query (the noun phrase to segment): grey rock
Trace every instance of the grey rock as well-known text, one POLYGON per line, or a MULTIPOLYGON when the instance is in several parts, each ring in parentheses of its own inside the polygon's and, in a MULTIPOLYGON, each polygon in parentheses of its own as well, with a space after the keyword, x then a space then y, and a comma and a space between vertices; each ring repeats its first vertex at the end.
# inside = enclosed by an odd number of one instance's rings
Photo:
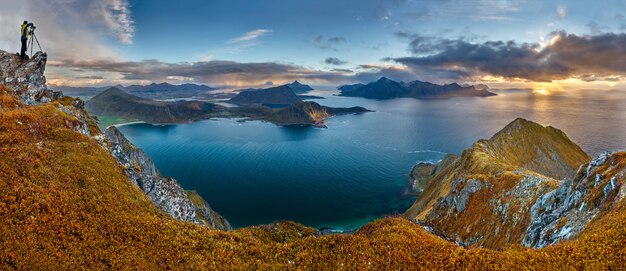
POLYGON ((11 89, 19 95, 26 103, 30 105, 48 102, 52 99, 53 93, 47 89, 44 73, 47 60, 47 54, 42 52, 37 52, 33 57, 28 60, 21 60, 17 55, 0 50, 0 79, 4 82, 5 86, 11 89))
POLYGON ((127 175, 146 195, 154 204, 174 218, 181 221, 189 221, 197 224, 208 225, 217 229, 228 230, 232 228, 226 220, 210 208, 206 202, 196 205, 190 198, 186 192, 175 179, 161 176, 152 161, 145 152, 128 141, 120 131, 116 127, 112 126, 105 131, 105 136, 108 141, 108 146, 111 152, 119 164, 124 168, 127 175))
POLYGON ((567 239, 577 236, 586 226, 600 211, 601 207, 607 200, 612 192, 617 191, 617 195, 616 200, 620 201, 619 194, 621 188, 616 177, 611 178, 602 189, 603 194, 599 201, 598 206, 590 206, 586 204, 585 199, 592 189, 597 187, 604 182, 603 176, 595 171, 606 163, 610 153, 602 153, 591 160, 587 167, 581 167, 575 179, 571 180, 567 179, 563 180, 559 188, 549 192, 538 198, 531 208, 530 215, 531 222, 525 233, 522 244, 528 247, 539 248, 567 239))

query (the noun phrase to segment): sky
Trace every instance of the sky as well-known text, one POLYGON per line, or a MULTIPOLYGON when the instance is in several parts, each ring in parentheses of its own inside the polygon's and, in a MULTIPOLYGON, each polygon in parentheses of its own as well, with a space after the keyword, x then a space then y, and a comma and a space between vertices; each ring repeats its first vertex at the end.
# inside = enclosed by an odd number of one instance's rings
POLYGON ((49 85, 86 86, 145 84, 154 82, 185 83, 198 83, 224 87, 243 87, 281 84, 295 80, 318 86, 334 86, 342 84, 371 82, 383 76, 400 81, 420 80, 441 83, 485 84, 497 88, 524 88, 557 91, 568 89, 626 89, 626 0, 569 1, 517 0, 320 0, 310 1, 288 0, 177 0, 0 0, 0 49, 12 52, 19 51, 19 27, 22 21, 29 20, 35 24, 37 37, 48 56, 47 78, 49 85))

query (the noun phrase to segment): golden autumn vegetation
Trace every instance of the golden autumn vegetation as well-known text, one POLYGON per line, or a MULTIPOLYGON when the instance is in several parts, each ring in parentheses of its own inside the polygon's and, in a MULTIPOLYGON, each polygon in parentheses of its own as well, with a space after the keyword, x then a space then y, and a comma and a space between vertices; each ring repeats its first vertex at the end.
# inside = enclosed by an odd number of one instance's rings
MULTIPOLYGON (((58 101, 36 106, 27 106, 14 98, 10 90, 0 90, 0 269, 36 270, 115 269, 151 270, 160 269, 193 270, 431 270, 620 270, 626 267, 626 207, 623 202, 592 223, 579 239, 538 250, 512 246, 499 251, 477 248, 464 248, 430 234, 420 226, 400 217, 389 217, 372 222, 353 234, 320 236, 316 230, 291 222, 245 228, 229 232, 214 230, 190 223, 176 221, 154 207, 139 189, 132 184, 110 154, 95 139, 72 130, 78 119, 58 109, 72 101, 58 101)), ((626 155, 620 155, 615 163, 626 163, 626 155)), ((98 128, 89 126, 94 134, 98 128)))

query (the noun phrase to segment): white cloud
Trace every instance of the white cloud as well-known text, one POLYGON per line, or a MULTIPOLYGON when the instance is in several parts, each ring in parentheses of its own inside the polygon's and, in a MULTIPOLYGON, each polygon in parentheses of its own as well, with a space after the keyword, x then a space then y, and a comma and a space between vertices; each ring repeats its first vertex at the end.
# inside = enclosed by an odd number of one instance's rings
POLYGON ((230 42, 233 43, 248 42, 257 40, 257 39, 266 34, 273 32, 272 30, 268 29, 255 29, 257 30, 250 31, 245 33, 238 37, 231 40, 230 42))
POLYGON ((565 18, 567 16, 567 12, 566 7, 562 6, 558 6, 556 10, 557 16, 560 18, 565 18))

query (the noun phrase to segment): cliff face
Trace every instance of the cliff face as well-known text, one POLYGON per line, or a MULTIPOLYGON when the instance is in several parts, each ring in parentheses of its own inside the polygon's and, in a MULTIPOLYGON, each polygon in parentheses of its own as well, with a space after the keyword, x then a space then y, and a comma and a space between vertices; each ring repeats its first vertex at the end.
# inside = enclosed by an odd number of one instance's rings
POLYGON ((599 197, 601 202, 619 186, 616 179, 611 182, 601 177, 596 189, 607 189, 606 193, 593 190, 582 183, 589 183, 587 173, 604 164, 597 159, 591 161, 591 166, 578 168, 589 161, 589 157, 562 132, 552 127, 546 127, 518 118, 488 140, 480 140, 431 179, 422 194, 406 214, 410 218, 432 224, 459 242, 493 248, 500 248, 508 244, 523 244, 527 246, 540 247, 565 239, 577 236, 595 215, 603 209, 602 204, 581 203, 588 197, 599 197))
POLYGON ((105 143, 117 161, 123 168, 126 174, 146 195, 154 204, 174 218, 181 221, 188 221, 209 226, 216 229, 228 230, 232 228, 225 219, 211 209, 209 206, 197 193, 185 192, 175 179, 162 177, 149 157, 140 149, 127 140, 115 126, 107 128, 104 134, 107 139, 105 143))
MULTIPOLYGON (((130 182, 136 184, 155 205, 177 220, 194 222, 214 228, 227 230, 231 227, 226 220, 212 210, 204 200, 197 195, 193 195, 195 201, 182 189, 176 180, 162 177, 145 153, 131 143, 114 127, 101 134, 95 119, 84 109, 84 104, 81 100, 63 96, 62 93, 54 93, 46 88, 44 73, 46 61, 46 53, 37 52, 30 60, 23 61, 15 55, 4 52, 0 56, 0 74, 6 86, 2 91, 9 91, 13 93, 2 93, 2 99, 0 107, 9 110, 27 110, 30 105, 44 105, 49 115, 58 116, 63 119, 64 125, 96 142, 106 147, 124 169, 128 176, 130 182)), ((44 119, 35 119, 31 116, 22 120, 16 120, 16 124, 32 131, 45 130, 47 125, 44 119)), ((40 146, 44 146, 43 140, 40 146)), ((6 110, 5 115, 10 113, 6 110)))

